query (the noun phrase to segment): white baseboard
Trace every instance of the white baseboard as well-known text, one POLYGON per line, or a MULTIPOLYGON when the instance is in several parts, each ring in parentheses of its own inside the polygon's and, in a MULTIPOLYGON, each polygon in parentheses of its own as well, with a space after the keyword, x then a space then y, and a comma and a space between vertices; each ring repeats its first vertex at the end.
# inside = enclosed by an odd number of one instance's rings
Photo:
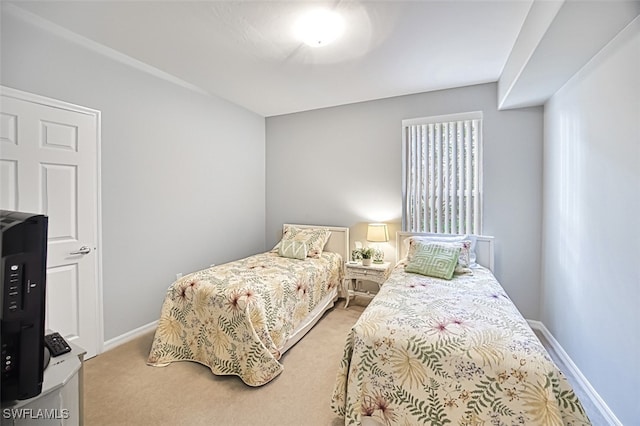
POLYGON ((157 320, 150 323, 128 332, 115 338, 109 340, 104 342, 103 348, 103 352, 105 352, 130 341, 142 335, 154 330, 157 326, 158 322, 157 320))
POLYGON ((623 425, 589 382, 559 343, 542 322, 533 320, 527 320, 531 328, 540 331, 557 355, 567 367, 570 371, 570 373, 576 380, 581 387, 585 392, 593 404, 600 412, 604 419, 606 419, 610 425, 617 426, 623 426, 623 425))

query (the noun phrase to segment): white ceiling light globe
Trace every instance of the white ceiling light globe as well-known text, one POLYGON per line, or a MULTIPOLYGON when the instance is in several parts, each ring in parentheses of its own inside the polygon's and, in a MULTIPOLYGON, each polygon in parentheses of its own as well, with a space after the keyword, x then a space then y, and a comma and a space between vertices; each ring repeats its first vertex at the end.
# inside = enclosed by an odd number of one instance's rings
POLYGON ((295 24, 294 31, 297 38, 306 44, 313 47, 321 47, 330 43, 342 35, 344 28, 344 24, 340 15, 332 11, 321 9, 317 9, 309 12, 301 16, 295 24))

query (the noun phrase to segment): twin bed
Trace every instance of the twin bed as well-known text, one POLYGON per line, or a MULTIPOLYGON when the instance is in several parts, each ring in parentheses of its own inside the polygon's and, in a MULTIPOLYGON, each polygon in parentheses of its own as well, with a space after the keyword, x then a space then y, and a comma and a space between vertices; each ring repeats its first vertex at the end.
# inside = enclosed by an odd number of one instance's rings
POLYGON ((377 295, 367 307, 347 337, 331 402, 332 410, 345 419, 345 424, 398 425, 589 425, 589 421, 581 405, 564 376, 551 360, 546 351, 493 275, 493 239, 488 237, 451 237, 450 241, 439 240, 441 236, 400 232, 397 239, 397 259, 401 259, 377 295), (473 258, 457 265, 461 273, 448 280, 405 271, 405 266, 412 263, 411 250, 415 244, 475 244, 478 267, 473 267, 473 258))
POLYGON ((161 315, 147 363, 153 366, 164 366, 175 361, 195 361, 208 366, 216 375, 237 375, 249 386, 265 385, 283 371, 279 358, 309 331, 327 309, 333 306, 343 279, 343 265, 348 253, 349 241, 349 228, 284 224, 282 241, 273 250, 183 276, 169 287, 161 311, 161 315), (286 251, 282 249, 284 243, 288 243, 286 251))
MULTIPOLYGON (((405 271, 405 265, 414 266, 415 260, 424 254, 413 249, 442 236, 399 232, 397 240, 397 259, 401 259, 380 291, 365 310, 347 337, 331 400, 331 409, 349 424, 394 425, 432 424, 486 425, 589 425, 589 421, 572 389, 493 275, 493 238, 451 236, 447 244, 461 247, 453 278, 448 280, 405 271)), ((175 361, 195 361, 208 366, 215 375, 238 375, 249 386, 265 385, 284 370, 278 360, 333 306, 342 285, 344 262, 349 259, 349 228, 299 225, 284 225, 282 241, 271 251, 193 273, 178 280, 168 289, 148 361, 148 365, 163 366, 175 361)))

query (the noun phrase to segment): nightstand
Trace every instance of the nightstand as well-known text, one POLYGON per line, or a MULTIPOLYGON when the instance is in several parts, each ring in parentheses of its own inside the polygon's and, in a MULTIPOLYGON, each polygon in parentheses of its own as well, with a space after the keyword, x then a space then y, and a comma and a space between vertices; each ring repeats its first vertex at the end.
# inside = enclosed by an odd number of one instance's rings
POLYGON ((345 308, 347 308, 351 297, 362 296, 373 298, 376 293, 367 292, 361 289, 358 283, 364 280, 377 282, 379 289, 389 276, 392 268, 390 262, 386 262, 378 264, 373 263, 369 266, 364 266, 360 263, 351 263, 347 262, 345 265, 345 272, 344 289, 346 296, 345 308))

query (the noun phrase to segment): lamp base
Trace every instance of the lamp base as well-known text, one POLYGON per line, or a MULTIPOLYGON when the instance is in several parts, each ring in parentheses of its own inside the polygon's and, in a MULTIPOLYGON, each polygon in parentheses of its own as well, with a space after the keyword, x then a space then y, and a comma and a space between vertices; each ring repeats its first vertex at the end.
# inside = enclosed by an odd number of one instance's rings
POLYGON ((384 251, 379 248, 375 248, 374 250, 373 257, 373 263, 379 264, 383 263, 384 259, 384 251))

